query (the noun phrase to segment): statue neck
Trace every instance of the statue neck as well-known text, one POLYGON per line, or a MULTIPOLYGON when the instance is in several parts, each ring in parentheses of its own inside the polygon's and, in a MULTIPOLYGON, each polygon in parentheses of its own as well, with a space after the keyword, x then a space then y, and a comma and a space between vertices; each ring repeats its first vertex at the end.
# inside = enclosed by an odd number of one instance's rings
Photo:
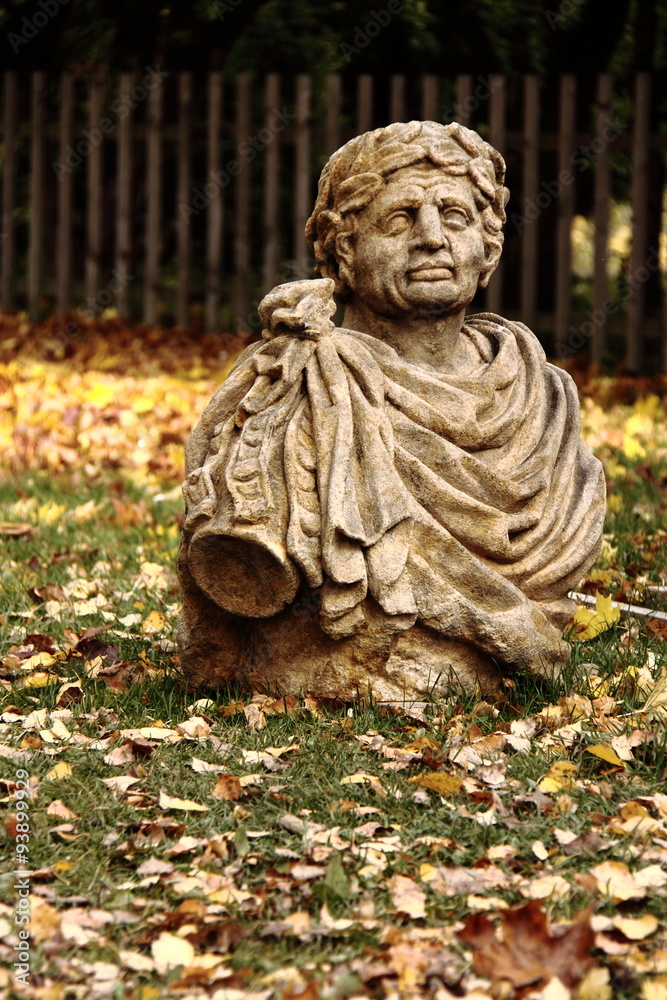
POLYGON ((346 306, 342 324, 345 328, 372 335, 392 347, 406 361, 428 366, 439 371, 457 374, 465 374, 481 362, 478 353, 467 337, 462 335, 465 307, 453 313, 441 316, 412 316, 388 317, 379 315, 371 311, 362 303, 351 303, 346 306))

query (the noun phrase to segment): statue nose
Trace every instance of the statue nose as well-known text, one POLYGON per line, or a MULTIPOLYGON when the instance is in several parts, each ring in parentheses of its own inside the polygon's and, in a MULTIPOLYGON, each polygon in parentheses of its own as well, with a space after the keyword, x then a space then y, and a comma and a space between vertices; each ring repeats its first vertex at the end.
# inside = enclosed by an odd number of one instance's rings
POLYGON ((413 234, 413 243, 415 248, 438 249, 448 244, 447 236, 442 221, 439 210, 436 205, 422 205, 419 210, 413 234))

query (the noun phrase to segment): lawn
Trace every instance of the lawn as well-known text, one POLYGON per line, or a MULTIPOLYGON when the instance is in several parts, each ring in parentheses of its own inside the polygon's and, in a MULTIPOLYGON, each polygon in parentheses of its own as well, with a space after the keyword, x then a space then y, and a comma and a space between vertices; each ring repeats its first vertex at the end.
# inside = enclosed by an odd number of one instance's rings
POLYGON ((667 619, 612 614, 606 598, 667 612, 666 494, 667 476, 667 380, 594 379, 581 384, 584 434, 606 467, 610 492, 603 553, 579 591, 600 597, 598 614, 578 612, 566 676, 557 684, 515 677, 493 702, 452 691, 449 700, 396 708, 186 689, 174 643, 179 597, 174 568, 181 510, 182 443, 240 346, 236 340, 127 329, 112 317, 68 339, 55 321, 36 328, 20 317, 0 316, 0 661, 0 769, 4 814, 0 886, 0 987, 8 997, 258 1000, 339 1000, 346 997, 537 998, 544 1000, 667 1000, 667 619))

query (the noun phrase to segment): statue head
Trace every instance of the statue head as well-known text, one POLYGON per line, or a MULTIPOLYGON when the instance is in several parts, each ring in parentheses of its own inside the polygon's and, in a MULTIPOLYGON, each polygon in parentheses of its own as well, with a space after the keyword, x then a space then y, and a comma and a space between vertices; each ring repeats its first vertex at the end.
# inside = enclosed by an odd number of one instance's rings
POLYGON ((439 309, 468 304, 479 285, 484 288, 496 267, 502 251, 505 208, 510 192, 504 186, 505 164, 500 154, 476 133, 456 123, 414 122, 394 124, 353 138, 330 157, 321 174, 315 208, 306 226, 306 238, 316 261, 316 274, 334 280, 336 300, 349 303, 357 293, 366 297, 372 308, 395 315, 407 308, 439 309))

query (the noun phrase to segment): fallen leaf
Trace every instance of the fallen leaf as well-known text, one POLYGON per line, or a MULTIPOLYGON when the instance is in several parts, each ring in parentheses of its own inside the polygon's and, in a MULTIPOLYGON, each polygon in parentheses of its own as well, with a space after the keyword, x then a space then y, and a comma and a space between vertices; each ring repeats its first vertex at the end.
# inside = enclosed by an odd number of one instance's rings
POLYGON ((396 874, 388 883, 393 905, 398 912, 403 913, 414 919, 426 918, 425 902, 427 896, 412 879, 396 874))
POLYGON ((22 684, 23 687, 29 689, 35 689, 50 686, 61 683, 61 677, 55 674, 40 672, 36 672, 25 678, 22 684))
POLYGON ((610 982, 610 972, 608 968, 600 966, 593 966, 588 972, 577 988, 577 1000, 611 1000, 612 996, 612 990, 610 982))
POLYGON ((159 611, 153 609, 143 622, 141 630, 144 634, 151 635, 171 630, 171 624, 167 618, 159 611))
POLYGON ((587 747, 587 752, 616 767, 623 768, 626 766, 613 748, 602 744, 587 747))
POLYGON ((45 776, 45 780, 53 780, 67 778, 72 774, 72 768, 66 761, 59 761, 45 776))
POLYGON ((537 786, 539 792, 556 792, 569 789, 574 786, 574 779, 578 769, 577 765, 572 762, 565 760, 558 760, 550 769, 537 786))
POLYGON ((33 526, 31 524, 24 522, 14 522, 0 521, 0 535, 20 537, 21 536, 30 534, 33 530, 33 526))
POLYGON ((228 801, 236 801, 242 796, 243 789, 238 777, 230 774, 219 774, 216 784, 212 790, 211 795, 216 798, 224 799, 228 801))
POLYGON ((582 607, 578 607, 573 618, 574 630, 574 638, 579 641, 587 641, 596 637, 603 632, 607 630, 620 619, 620 609, 612 607, 612 597, 604 597, 599 591, 596 595, 596 604, 595 611, 582 607))
POLYGON ((589 914, 585 913, 574 921, 564 932, 553 934, 548 929, 546 916, 539 901, 533 901, 519 908, 501 911, 499 916, 502 933, 502 942, 496 934, 491 919, 486 914, 475 914, 466 918, 463 929, 457 933, 459 937, 472 951, 474 968, 481 975, 494 981, 508 980, 516 987, 528 986, 557 976, 566 987, 575 986, 595 963, 590 953, 594 944, 594 933, 591 928, 589 914))
POLYGON ((589 873, 596 881, 598 890, 616 901, 622 901, 635 898, 643 898, 649 890, 662 888, 667 882, 667 873, 658 865, 650 865, 640 870, 633 875, 623 862, 607 861, 591 869, 589 873))
POLYGON ((185 811, 209 811, 209 807, 190 800, 186 800, 170 796, 161 790, 159 797, 158 806, 163 809, 173 809, 185 811))
POLYGON ((195 956, 194 948, 190 942, 173 934, 162 932, 158 938, 152 943, 151 952, 156 969, 161 975, 179 966, 190 966, 195 956))
POLYGON ((50 802, 46 811, 48 815, 55 816, 62 819, 78 819, 79 817, 73 812, 59 799, 50 802))
POLYGON ((663 668, 643 706, 642 711, 652 714, 664 720, 667 715, 667 669, 663 668))
POLYGON ((642 1000, 667 1000, 667 977, 665 976, 651 980, 647 979, 642 983, 642 1000))
POLYGON ((651 914, 644 914, 642 917, 634 918, 615 916, 612 921, 614 927, 622 933, 627 939, 635 941, 642 940, 651 935, 658 929, 659 923, 656 917, 651 914))
POLYGON ((128 775, 124 775, 103 779, 102 780, 110 789, 122 792, 126 791, 134 784, 142 779, 128 775))
POLYGON ((382 786, 378 777, 364 772, 357 772, 339 779, 341 784, 367 784, 371 786, 375 792, 382 797, 386 797, 387 793, 382 786))
POLYGON ((409 782, 413 782, 434 791, 444 797, 450 797, 458 794, 463 787, 463 783, 462 779, 454 775, 447 774, 443 772, 435 772, 427 774, 421 775, 407 779, 409 782))

